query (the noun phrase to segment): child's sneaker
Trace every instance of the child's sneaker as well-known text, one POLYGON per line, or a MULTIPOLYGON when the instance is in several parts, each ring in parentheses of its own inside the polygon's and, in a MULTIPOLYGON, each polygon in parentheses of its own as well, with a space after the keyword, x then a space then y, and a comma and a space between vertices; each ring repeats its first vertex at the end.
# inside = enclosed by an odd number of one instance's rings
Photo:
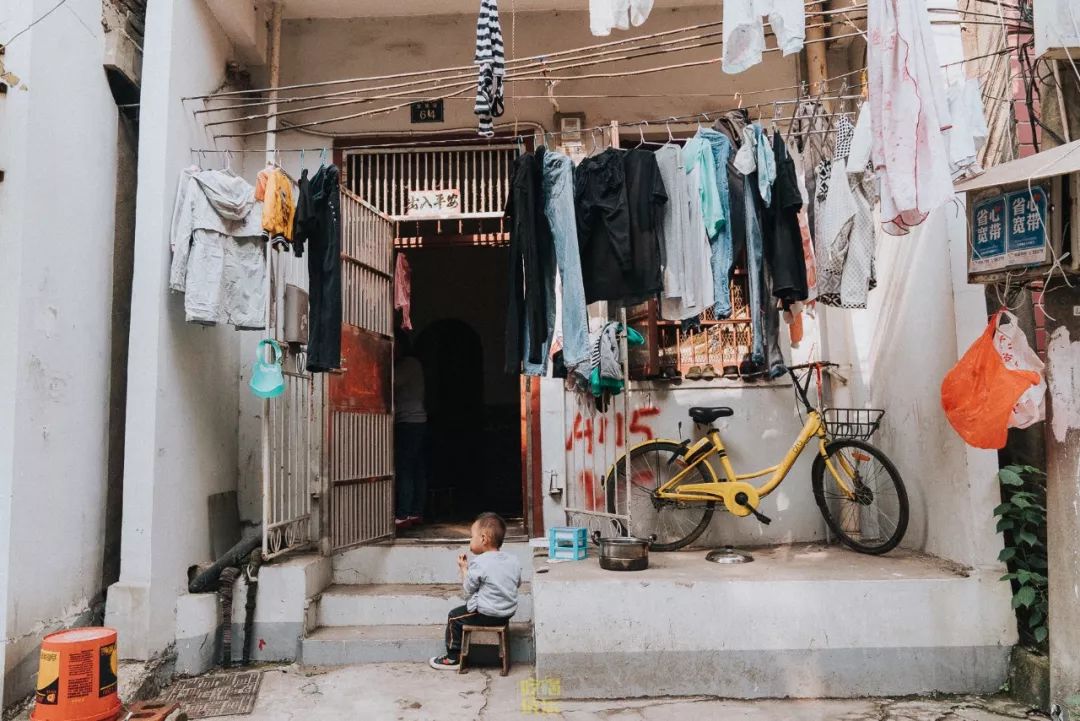
POLYGON ((429 660, 429 664, 433 669, 440 670, 458 670, 460 666, 459 660, 453 659, 447 655, 433 657, 429 660))

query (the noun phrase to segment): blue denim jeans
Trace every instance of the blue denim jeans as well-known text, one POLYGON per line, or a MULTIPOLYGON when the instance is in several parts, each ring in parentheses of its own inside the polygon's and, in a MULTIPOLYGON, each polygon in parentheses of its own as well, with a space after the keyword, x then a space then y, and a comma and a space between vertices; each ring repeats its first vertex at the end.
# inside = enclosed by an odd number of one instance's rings
POLYGON ((716 236, 710 238, 712 271, 714 283, 714 311, 717 319, 724 319, 730 317, 732 310, 730 292, 730 278, 734 260, 734 256, 731 223, 730 194, 727 171, 727 164, 732 147, 729 138, 721 132, 710 129, 702 128, 697 134, 709 142, 712 150, 715 166, 716 179, 725 220, 723 226, 716 236))
MULTIPOLYGON (((544 155, 543 165, 544 211, 552 232, 556 260, 561 284, 563 356, 568 372, 589 363, 588 322, 578 242, 574 200, 573 165, 569 157, 548 150, 544 155)), ((546 373, 546 364, 555 318, 555 291, 553 281, 551 287, 544 289, 545 298, 550 299, 547 308, 549 334, 544 346, 544 362, 540 364, 525 364, 525 373, 529 375, 542 375, 546 373)))
POLYGON ((752 342, 751 359, 755 364, 764 366, 769 378, 775 378, 786 372, 779 344, 779 312, 772 294, 772 285, 764 267, 763 235, 757 205, 757 173, 748 176, 744 188, 747 236, 747 272, 749 280, 749 299, 752 328, 752 342))
POLYGON ((764 305, 766 301, 764 283, 763 237, 755 200, 755 182, 751 182, 752 176, 748 176, 744 188, 744 197, 746 216, 746 252, 747 272, 749 283, 749 301, 752 327, 752 341, 751 358, 754 363, 760 365, 765 363, 765 326, 764 305))

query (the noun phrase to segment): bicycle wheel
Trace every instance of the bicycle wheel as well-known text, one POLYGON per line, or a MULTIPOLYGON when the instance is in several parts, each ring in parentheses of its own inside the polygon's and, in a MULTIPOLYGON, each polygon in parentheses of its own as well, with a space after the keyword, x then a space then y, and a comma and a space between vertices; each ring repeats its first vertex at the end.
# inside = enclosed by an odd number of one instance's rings
MULTIPOLYGON (((634 448, 630 453, 630 467, 631 489, 628 510, 626 495, 626 456, 621 456, 605 480, 608 513, 629 514, 630 524, 626 535, 647 539, 656 536, 649 548, 656 551, 673 551, 685 547, 697 539, 709 524, 715 509, 715 501, 687 503, 655 499, 653 492, 687 467, 682 456, 683 447, 671 441, 652 441, 634 448)), ((696 472, 688 475, 687 483, 707 483, 713 480, 700 464, 696 472)))
POLYGON ((838 439, 827 444, 826 451, 833 467, 845 486, 854 494, 853 499, 845 493, 836 476, 828 468, 820 454, 815 459, 812 472, 813 496, 828 525, 844 544, 858 552, 876 555, 890 551, 900 542, 907 528, 909 513, 907 494, 898 470, 883 452, 868 443, 853 439, 838 439))

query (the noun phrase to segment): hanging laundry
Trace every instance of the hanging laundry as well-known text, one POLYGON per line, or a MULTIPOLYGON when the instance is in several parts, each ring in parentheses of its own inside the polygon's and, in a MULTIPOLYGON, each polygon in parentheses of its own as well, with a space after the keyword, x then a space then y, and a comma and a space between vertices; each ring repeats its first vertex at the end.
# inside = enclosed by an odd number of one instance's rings
POLYGON ((586 301, 592 303, 601 300, 623 303, 634 303, 657 295, 662 287, 658 233, 662 233, 662 217, 660 211, 667 198, 655 157, 646 151, 623 151, 610 148, 597 155, 585 158, 577 168, 575 175, 575 192, 578 237, 586 301))
POLYGON ((777 44, 785 57, 799 52, 804 48, 806 13, 803 0, 724 0, 723 5, 723 52, 722 63, 724 72, 730 74, 740 73, 761 62, 765 45, 764 16, 768 17, 771 28, 777 39, 777 44))
POLYGON ((632 26, 642 26, 648 18, 654 4, 654 0, 590 0, 589 4, 590 12, 590 32, 596 36, 608 36, 613 29, 627 30, 632 26))
POLYGON ((662 212, 663 237, 666 248, 666 262, 664 270, 664 289, 661 300, 661 316, 671 320, 683 320, 697 317, 714 303, 713 280, 711 269, 708 230, 722 224, 720 198, 711 175, 711 153, 698 140, 692 140, 684 147, 669 143, 656 151, 656 158, 668 196, 662 212))
POLYGON ((540 310, 543 322, 543 331, 542 342, 538 352, 534 351, 534 341, 530 333, 526 333, 523 338, 524 358, 524 374, 532 376, 545 376, 547 372, 552 340, 556 326, 557 311, 554 242, 550 224, 547 220, 545 210, 546 205, 543 184, 543 168, 548 151, 542 146, 535 151, 536 190, 538 195, 535 201, 533 210, 537 215, 535 222, 548 232, 535 234, 537 245, 526 250, 535 252, 535 259, 539 272, 539 280, 525 276, 526 296, 528 296, 529 284, 538 283, 540 310))
POLYGON ((410 316, 411 308, 411 268, 404 253, 398 252, 395 259, 394 282, 394 308, 401 311, 401 329, 408 331, 413 329, 410 316))
POLYGON ((777 175, 774 185, 774 198, 766 217, 766 231, 764 235, 764 252, 769 272, 772 279, 772 295, 784 303, 785 308, 797 301, 805 301, 808 297, 807 272, 803 250, 803 242, 798 216, 802 208, 802 199, 796 175, 795 163, 787 152, 782 136, 777 130, 773 135, 772 149, 776 159, 777 175))
POLYGON ((631 271, 626 279, 628 290, 622 301, 631 304, 655 298, 663 289, 661 253, 663 207, 669 202, 667 194, 654 153, 639 148, 621 152, 626 182, 627 204, 630 223, 631 271))
POLYGON ((929 212, 949 201, 953 196, 944 131, 951 125, 935 44, 924 0, 868 0, 868 76, 873 135, 873 161, 880 178, 881 216, 883 226, 890 234, 903 235, 924 220, 929 212))
POLYGON ((490 137, 494 136, 493 119, 502 116, 504 112, 505 53, 498 12, 497 0, 482 0, 477 22, 476 47, 474 62, 478 67, 477 93, 473 112, 479 117, 478 132, 481 136, 490 137))
POLYGON ((505 212, 510 228, 510 277, 506 333, 505 372, 516 375, 521 372, 523 361, 534 366, 543 364, 548 331, 548 316, 546 295, 549 284, 547 277, 553 271, 551 231, 543 211, 543 185, 541 165, 534 153, 527 153, 518 157, 513 168, 510 193, 505 212))
POLYGON ((548 150, 543 156, 542 163, 544 210, 552 236, 559 276, 563 360, 568 372, 583 374, 589 360, 588 321, 577 232, 574 199, 573 163, 569 156, 548 150))
POLYGON ((945 134, 949 147, 949 160, 951 173, 954 180, 979 174, 984 171, 978 161, 978 154, 985 144, 989 133, 982 100, 982 93, 978 78, 968 78, 951 85, 947 88, 947 96, 952 126, 945 134))
POLYGON ((818 167, 817 196, 818 200, 816 241, 817 281, 818 300, 824 304, 847 308, 865 308, 869 290, 875 287, 874 258, 876 239, 874 223, 874 206, 877 201, 874 178, 867 172, 849 174, 848 157, 851 152, 855 128, 845 115, 837 120, 835 157, 830 161, 822 161, 818 167))
POLYGON ((208 324, 226 323, 243 329, 261 329, 265 327, 266 295, 266 274, 261 222, 262 208, 254 199, 254 187, 229 171, 207 170, 192 167, 181 171, 171 226, 170 243, 173 254, 170 271, 170 289, 184 293, 185 318, 189 322, 208 324))
POLYGON ((294 248, 297 256, 302 255, 306 243, 308 254, 309 294, 309 325, 307 371, 312 372, 326 372, 341 368, 342 294, 341 268, 340 173, 336 165, 322 165, 309 180, 306 169, 302 172, 294 221, 294 248))
POLYGON ((806 170, 802 155, 793 142, 786 149, 793 162, 802 205, 797 217, 802 244, 804 263, 806 269, 807 289, 807 303, 811 303, 817 298, 817 264, 815 255, 813 238, 810 228, 809 209, 811 205, 811 197, 806 182, 806 170))
POLYGON ((731 215, 731 208, 728 169, 728 163, 732 153, 731 141, 726 135, 716 130, 700 128, 695 137, 706 142, 711 149, 712 166, 709 170, 714 175, 717 191, 721 201, 721 214, 723 221, 715 233, 710 232, 710 260, 715 301, 713 305, 715 319, 725 319, 730 317, 732 313, 730 280, 735 260, 735 249, 732 237, 732 227, 728 220, 731 215))
POLYGON ((281 241, 292 242, 295 213, 295 205, 292 192, 292 181, 286 173, 280 168, 275 167, 267 174, 264 189, 264 197, 262 219, 262 226, 269 239, 273 242, 281 241))

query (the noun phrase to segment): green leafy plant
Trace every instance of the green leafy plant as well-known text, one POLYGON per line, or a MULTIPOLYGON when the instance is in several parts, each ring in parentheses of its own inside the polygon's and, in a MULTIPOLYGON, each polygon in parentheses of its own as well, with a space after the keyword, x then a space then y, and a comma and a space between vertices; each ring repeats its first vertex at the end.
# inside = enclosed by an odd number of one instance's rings
POLYGON ((998 519, 997 531, 1003 534, 1005 545, 998 558, 1007 565, 1008 571, 1000 580, 1010 582, 1013 590, 1012 605, 1017 614, 1021 641, 1037 649, 1045 650, 1049 631, 1048 624, 1045 475, 1042 471, 1031 466, 1010 465, 1000 469, 998 474, 1003 501, 993 512, 998 519))

